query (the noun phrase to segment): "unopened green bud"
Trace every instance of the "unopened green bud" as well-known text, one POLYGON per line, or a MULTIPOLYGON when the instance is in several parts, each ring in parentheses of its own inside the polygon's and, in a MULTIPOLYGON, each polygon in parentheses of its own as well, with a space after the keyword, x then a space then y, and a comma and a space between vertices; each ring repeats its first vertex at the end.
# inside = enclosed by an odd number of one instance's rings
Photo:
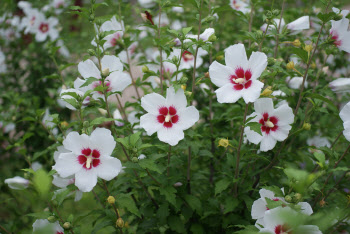
POLYGON ((220 61, 220 60, 224 59, 224 56, 222 55, 220 55, 216 57, 216 60, 220 61))
POLYGON ((54 216, 50 216, 46 219, 50 222, 53 223, 57 221, 57 218, 54 216))
POLYGON ((263 54, 264 53, 268 53, 269 51, 269 49, 265 47, 263 48, 262 49, 263 54))
POLYGON ((312 124, 308 123, 305 122, 302 127, 302 129, 309 131, 311 129, 311 125, 312 124))
POLYGON ((267 11, 266 15, 267 19, 272 19, 274 15, 273 14, 271 11, 267 11))
POLYGON ((94 50, 92 49, 88 49, 88 52, 90 56, 95 56, 96 54, 94 50))
POLYGON ((286 68, 290 70, 294 69, 295 65, 293 61, 289 61, 291 62, 287 63, 286 68))
POLYGON ((294 200, 297 202, 301 201, 302 199, 302 195, 300 193, 296 193, 294 196, 294 200))
POLYGON ((138 158, 137 157, 133 157, 132 160, 132 162, 137 163, 138 162, 138 158))
POLYGON ((217 39, 216 35, 214 34, 212 34, 208 39, 209 42, 215 42, 217 39))
POLYGON ((302 46, 301 45, 301 43, 299 39, 296 39, 292 42, 293 46, 298 47, 302 46))
POLYGON ((89 17, 89 21, 92 22, 93 22, 95 18, 94 14, 90 14, 89 17))
POLYGON ((113 196, 109 196, 107 199, 107 202, 110 204, 114 204, 115 202, 115 198, 113 196))
POLYGON ((277 9, 274 9, 272 12, 272 13, 274 16, 278 16, 280 13, 281 12, 277 9))
POLYGON ((90 127, 89 126, 89 122, 88 121, 84 121, 83 123, 83 127, 86 128, 90 127))
POLYGON ((174 64, 177 64, 179 60, 180 59, 176 56, 173 56, 172 61, 174 64))
POLYGON ((116 222, 116 226, 120 228, 124 227, 124 222, 122 218, 118 218, 116 222))
POLYGON ((292 197, 290 195, 286 195, 285 198, 286 201, 290 203, 291 202, 293 201, 292 197))
POLYGON ((149 68, 145 65, 142 67, 142 72, 145 73, 149 72, 149 68))
POLYGON ((66 230, 71 228, 71 223, 70 222, 66 222, 63 224, 63 228, 66 229, 66 230))

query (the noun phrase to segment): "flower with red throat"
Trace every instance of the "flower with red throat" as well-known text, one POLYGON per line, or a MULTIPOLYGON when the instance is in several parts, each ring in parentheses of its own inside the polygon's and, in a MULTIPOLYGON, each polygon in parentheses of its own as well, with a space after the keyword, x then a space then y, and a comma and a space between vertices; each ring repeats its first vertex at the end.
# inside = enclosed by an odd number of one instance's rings
POLYGON ((79 132, 70 132, 63 142, 64 149, 68 151, 67 153, 61 152, 57 158, 56 163, 53 167, 61 177, 65 178, 70 176, 75 175, 75 185, 83 192, 90 192, 96 184, 98 177, 107 180, 111 180, 119 174, 122 168, 120 160, 111 156, 116 144, 110 130, 102 128, 96 128, 89 136, 85 134, 79 135, 79 132))
POLYGON ((331 20, 332 26, 330 30, 330 34, 331 34, 333 41, 334 39, 334 44, 340 49, 338 50, 342 50, 348 53, 350 53, 350 39, 349 41, 350 35, 350 31, 348 31, 349 23, 349 19, 345 18, 342 19, 338 21, 331 20))
POLYGON ((262 135, 250 129, 250 127, 246 127, 244 130, 248 140, 249 141, 255 144, 260 144, 260 151, 267 151, 273 149, 278 141, 282 141, 286 139, 289 133, 292 124, 294 120, 294 115, 292 110, 287 104, 283 104, 276 109, 275 110, 273 106, 273 102, 271 98, 262 98, 257 100, 254 104, 255 112, 251 114, 248 118, 254 117, 250 122, 257 122, 261 124, 261 131, 262 135))
POLYGON ((235 10, 240 11, 245 14, 245 13, 249 13, 251 11, 250 6, 249 0, 230 0, 230 6, 235 10))
POLYGON ((339 114, 341 118, 343 121, 344 130, 343 133, 345 137, 349 142, 350 140, 350 118, 349 120, 350 112, 350 102, 348 102, 343 108, 340 112, 339 114))
POLYGON ((43 16, 38 19, 38 23, 36 31, 35 39, 39 42, 45 41, 47 39, 48 35, 52 41, 56 40, 58 38, 59 34, 57 29, 55 28, 58 24, 58 19, 54 17, 51 17, 47 19, 42 15, 43 16))
POLYGON ((46 219, 37 219, 33 224, 33 233, 37 233, 56 234, 64 234, 64 230, 60 225, 58 221, 51 223, 46 219))
POLYGON ((253 102, 257 100, 264 84, 257 80, 266 67, 267 65, 267 56, 261 52, 253 52, 248 61, 245 49, 244 44, 236 44, 225 49, 225 60, 226 66, 214 61, 209 68, 210 79, 215 85, 219 87, 216 91, 218 102, 223 103, 236 103, 242 96, 246 103, 253 102))
POLYGON ((140 126, 145 129, 148 135, 151 135, 157 132, 159 140, 167 143, 173 146, 175 145, 184 138, 184 131, 194 125, 199 119, 199 111, 193 106, 186 107, 187 103, 186 97, 182 89, 175 91, 174 87, 167 88, 167 94, 166 98, 156 93, 149 94, 141 98, 141 105, 148 113, 140 117, 140 126))

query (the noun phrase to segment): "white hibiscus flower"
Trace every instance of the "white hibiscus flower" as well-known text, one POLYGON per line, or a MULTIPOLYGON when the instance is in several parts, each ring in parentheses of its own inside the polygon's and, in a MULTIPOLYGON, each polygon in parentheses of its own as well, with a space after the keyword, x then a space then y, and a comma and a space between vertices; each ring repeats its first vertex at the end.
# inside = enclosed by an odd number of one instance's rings
POLYGON ((335 45, 340 49, 338 50, 342 50, 348 53, 350 53, 350 39, 349 41, 350 35, 350 31, 348 31, 349 23, 349 19, 345 18, 342 19, 338 21, 331 20, 332 28, 331 26, 330 33, 331 35, 335 45))

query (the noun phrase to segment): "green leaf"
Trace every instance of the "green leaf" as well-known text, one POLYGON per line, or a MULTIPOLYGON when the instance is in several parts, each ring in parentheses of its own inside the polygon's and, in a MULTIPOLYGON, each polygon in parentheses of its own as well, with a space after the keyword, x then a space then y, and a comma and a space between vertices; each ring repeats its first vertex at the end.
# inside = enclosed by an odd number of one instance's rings
POLYGON ((192 27, 185 27, 187 28, 183 28, 182 31, 183 35, 185 35, 189 33, 192 29, 192 27))
POLYGON ((265 199, 267 203, 267 208, 271 209, 282 206, 284 204, 283 201, 277 200, 279 201, 275 201, 268 198, 265 198, 265 199))
POLYGON ((186 233, 186 232, 184 224, 180 218, 181 217, 175 216, 170 216, 168 219, 168 224, 171 230, 172 230, 178 233, 186 233))
POLYGON ((226 189, 228 188, 228 187, 231 183, 231 181, 227 179, 223 179, 219 181, 215 184, 215 195, 216 195, 220 193, 226 189))
POLYGON ((139 160, 138 163, 143 169, 147 169, 158 172, 160 175, 162 172, 162 170, 153 162, 155 161, 146 158, 146 159, 139 160))
POLYGON ((261 124, 257 122, 250 122, 245 125, 245 126, 251 128, 249 129, 256 132, 260 135, 262 135, 261 128, 261 124))
POLYGON ((37 219, 47 219, 50 215, 51 217, 51 212, 47 211, 41 211, 43 212, 31 213, 24 215, 27 216, 33 217, 37 219))
POLYGON ((141 215, 134 201, 131 197, 131 195, 126 194, 122 194, 118 196, 117 197, 116 201, 119 207, 120 206, 126 208, 128 211, 137 216, 140 218, 141 218, 141 215))
POLYGON ((159 219, 160 223, 166 224, 166 219, 169 215, 170 214, 169 212, 169 208, 167 203, 165 203, 161 205, 160 206, 157 212, 157 218, 159 219))
POLYGON ((290 48, 292 53, 296 54, 299 58, 301 58, 304 63, 307 63, 308 61, 308 55, 307 51, 303 50, 305 49, 298 48, 292 47, 294 48, 290 48))
POLYGON ((90 77, 86 79, 85 83, 80 86, 79 88, 81 88, 89 85, 95 81, 96 81, 100 80, 94 77, 90 77))
POLYGON ((51 176, 49 176, 47 172, 42 169, 38 169, 34 174, 33 180, 33 184, 35 188, 43 199, 47 197, 51 187, 52 183, 51 184, 52 179, 51 176))
POLYGON ((174 206, 176 206, 176 195, 175 195, 177 191, 176 190, 175 188, 171 186, 168 186, 163 188, 161 187, 160 186, 159 191, 161 195, 165 196, 166 200, 172 204, 174 206))
POLYGON ((196 197, 192 195, 186 195, 185 198, 186 202, 189 204, 192 209, 198 211, 196 212, 200 212, 202 210, 201 201, 196 197))
POLYGON ((65 188, 64 189, 60 189, 55 192, 56 198, 55 196, 55 200, 57 201, 58 206, 60 206, 63 202, 69 195, 72 192, 69 189, 65 188))
POLYGON ((321 100, 327 103, 334 108, 337 109, 337 108, 334 104, 334 102, 325 97, 324 97, 321 95, 317 93, 305 93, 305 97, 309 97, 321 100))
POLYGON ((235 210, 235 209, 238 205, 239 204, 239 200, 236 198, 229 196, 225 201, 224 207, 225 205, 224 214, 226 214, 235 210))
POLYGON ((320 167, 323 168, 325 164, 325 154, 321 151, 317 150, 317 151, 313 153, 313 154, 319 163, 320 167))
POLYGON ((92 121, 90 122, 90 126, 99 125, 106 122, 114 121, 114 120, 113 118, 99 117, 97 118, 96 118, 92 121))
POLYGON ((332 12, 326 13, 320 13, 316 16, 324 23, 326 23, 331 20, 336 16, 338 15, 336 13, 331 11, 332 12))
POLYGON ((75 66, 77 64, 75 63, 70 63, 63 65, 63 64, 59 66, 59 70, 62 71, 71 66, 75 66))

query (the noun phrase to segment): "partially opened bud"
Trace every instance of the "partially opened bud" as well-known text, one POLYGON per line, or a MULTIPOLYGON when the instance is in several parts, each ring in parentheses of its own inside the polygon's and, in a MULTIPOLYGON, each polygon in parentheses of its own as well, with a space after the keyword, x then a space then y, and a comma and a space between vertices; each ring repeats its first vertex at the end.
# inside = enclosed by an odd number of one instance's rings
POLYGON ((272 88, 273 87, 269 86, 261 93, 261 96, 266 96, 267 97, 271 95, 273 91, 272 92, 272 88))
POLYGON ((305 122, 302 127, 302 129, 307 130, 307 131, 311 129, 311 125, 312 124, 308 123, 305 122))
POLYGON ((122 218, 118 218, 116 222, 116 226, 120 228, 124 227, 124 222, 122 218))
POLYGON ((107 77, 109 74, 110 73, 109 68, 105 68, 104 70, 103 68, 102 75, 105 77, 107 77))
POLYGON ((302 46, 301 45, 301 43, 299 39, 296 39, 292 42, 293 46, 298 47, 302 46))
POLYGON ((293 63, 295 62, 291 61, 286 65, 286 68, 290 70, 294 69, 295 64, 293 63))
POLYGON ((107 199, 107 202, 110 204, 114 204, 115 202, 115 198, 113 196, 109 196, 107 199))
POLYGON ((227 148, 229 146, 229 142, 228 139, 220 139, 219 142, 219 146, 221 146, 227 148))

